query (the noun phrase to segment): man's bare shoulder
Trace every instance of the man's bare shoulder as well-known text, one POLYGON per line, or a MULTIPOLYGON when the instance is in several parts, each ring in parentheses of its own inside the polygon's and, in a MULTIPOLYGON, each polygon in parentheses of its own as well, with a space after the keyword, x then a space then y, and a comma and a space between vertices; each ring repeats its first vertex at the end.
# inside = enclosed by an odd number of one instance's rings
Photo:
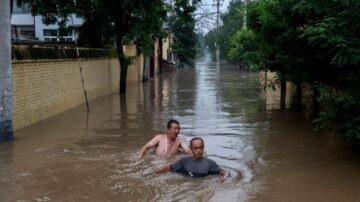
POLYGON ((148 140, 150 141, 146 144, 156 144, 160 142, 162 137, 162 136, 163 135, 159 134, 154 136, 150 139, 152 140, 148 140))
POLYGON ((151 139, 154 140, 159 141, 165 136, 162 134, 158 134, 156 135, 151 139))

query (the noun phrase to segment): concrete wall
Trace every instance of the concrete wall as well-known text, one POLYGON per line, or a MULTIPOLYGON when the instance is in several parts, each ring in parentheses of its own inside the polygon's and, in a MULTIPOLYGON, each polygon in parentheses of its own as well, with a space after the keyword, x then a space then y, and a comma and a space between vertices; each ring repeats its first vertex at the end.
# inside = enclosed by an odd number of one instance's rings
POLYGON ((168 53, 170 53, 170 38, 169 36, 163 39, 163 43, 162 58, 164 60, 168 60, 169 58, 168 53))
POLYGON ((123 47, 126 54, 127 55, 135 58, 136 59, 132 61, 134 62, 128 66, 127 84, 130 85, 135 84, 141 82, 143 77, 144 63, 143 54, 137 55, 137 52, 136 45, 127 45, 123 47))
POLYGON ((154 45, 154 68, 155 68, 154 72, 155 74, 153 75, 158 75, 159 73, 159 60, 158 62, 159 57, 159 53, 160 49, 159 44, 159 38, 156 38, 154 45))
MULTIPOLYGON (((281 91, 277 79, 276 73, 268 71, 269 72, 261 71, 259 74, 259 79, 263 88, 266 102, 266 109, 280 109, 281 107, 280 102, 281 104, 281 91), (274 87, 274 89, 271 88, 272 84, 274 87)), ((312 89, 305 87, 303 87, 302 92, 302 105, 303 109, 302 111, 306 117, 310 117, 310 113, 312 112, 312 89)), ((291 108, 292 102, 295 101, 296 90, 296 86, 290 82, 286 82, 286 87, 285 108, 291 108)))

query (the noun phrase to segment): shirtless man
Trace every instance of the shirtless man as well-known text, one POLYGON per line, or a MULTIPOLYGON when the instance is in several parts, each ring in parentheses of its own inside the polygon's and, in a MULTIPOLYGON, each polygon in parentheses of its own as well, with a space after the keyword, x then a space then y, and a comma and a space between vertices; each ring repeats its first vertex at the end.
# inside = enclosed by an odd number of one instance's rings
POLYGON ((184 141, 178 138, 177 137, 180 131, 180 126, 178 121, 174 120, 170 120, 167 124, 167 134, 163 134, 157 135, 151 140, 142 147, 139 153, 138 158, 142 158, 148 149, 155 147, 155 151, 156 155, 166 155, 170 156, 175 155, 178 151, 179 147, 183 149, 185 153, 191 154, 191 151, 184 141))

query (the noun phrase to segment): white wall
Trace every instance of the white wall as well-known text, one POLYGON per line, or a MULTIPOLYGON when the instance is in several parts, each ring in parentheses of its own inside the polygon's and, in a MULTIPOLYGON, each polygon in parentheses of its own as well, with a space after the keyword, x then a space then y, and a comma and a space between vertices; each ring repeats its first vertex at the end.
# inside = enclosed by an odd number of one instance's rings
MULTIPOLYGON (((42 21, 42 16, 35 16, 35 17, 30 14, 12 14, 11 23, 13 25, 35 25, 35 37, 42 41, 44 41, 44 37, 43 32, 44 29, 58 29, 58 25, 54 24, 50 25, 45 25, 42 21)), ((84 21, 80 18, 76 18, 76 16, 72 14, 73 20, 72 22, 71 17, 69 19, 67 26, 80 26, 83 22, 84 21)), ((72 40, 76 40, 73 38, 72 36, 72 40)))
POLYGON ((33 16, 30 14, 13 14, 11 18, 11 25, 34 25, 35 21, 33 16))

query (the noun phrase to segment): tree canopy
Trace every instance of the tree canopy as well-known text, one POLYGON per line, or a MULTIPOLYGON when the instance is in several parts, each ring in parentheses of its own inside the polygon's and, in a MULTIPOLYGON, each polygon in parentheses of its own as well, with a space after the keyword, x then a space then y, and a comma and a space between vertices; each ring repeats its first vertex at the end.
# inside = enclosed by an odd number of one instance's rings
POLYGON ((181 63, 187 64, 191 65, 196 55, 196 35, 194 31, 195 25, 193 14, 199 0, 174 0, 172 5, 168 5, 162 0, 124 0, 120 1, 116 0, 103 1, 97 0, 79 0, 75 1, 71 0, 54 1, 32 0, 18 0, 19 4, 24 3, 28 3, 33 14, 43 16, 43 23, 48 24, 56 23, 61 27, 61 31, 70 28, 65 26, 71 19, 68 17, 72 14, 76 14, 82 17, 84 21, 82 25, 78 28, 80 39, 78 44, 91 47, 105 47, 115 43, 117 48, 118 56, 121 68, 120 79, 120 94, 126 94, 126 86, 127 68, 129 61, 125 55, 123 49, 123 45, 127 43, 135 43, 140 51, 148 55, 153 52, 153 36, 164 36, 164 26, 165 22, 169 22, 170 31, 174 33, 176 38, 173 48, 178 54, 181 63), (167 21, 167 13, 173 9, 170 21, 167 21))
POLYGON ((221 59, 230 61, 237 60, 229 56, 229 50, 231 47, 231 38, 239 29, 239 28, 243 26, 244 22, 244 17, 245 13, 244 4, 242 0, 234 0, 230 2, 228 8, 228 12, 221 14, 222 27, 221 25, 217 31, 215 28, 208 33, 206 37, 207 45, 210 49, 211 54, 213 59, 215 59, 215 43, 219 45, 221 54, 221 59))
POLYGON ((303 1, 283 0, 261 0, 247 1, 246 5, 241 4, 239 0, 232 0, 232 6, 223 16, 231 15, 230 19, 235 19, 239 13, 233 13, 234 5, 238 5, 237 10, 241 11, 246 9, 246 26, 223 19, 223 24, 218 33, 212 32, 208 34, 208 38, 212 38, 217 35, 226 47, 221 49, 226 53, 222 53, 223 59, 230 61, 236 60, 244 62, 248 65, 275 72, 283 79, 299 84, 310 85, 317 100, 324 104, 324 108, 315 122, 319 128, 333 126, 337 129, 338 133, 348 138, 360 140, 360 94, 358 90, 360 86, 360 17, 358 13, 360 2, 356 0, 307 0, 303 1), (226 30, 230 26, 234 32, 227 31, 228 35, 222 35, 222 30, 226 30), (322 92, 318 97, 318 91, 322 92))
POLYGON ((82 43, 97 47, 105 46, 112 38, 115 39, 121 69, 120 78, 120 94, 126 94, 126 85, 127 69, 129 62, 123 50, 123 46, 126 42, 131 41, 137 44, 144 51, 151 51, 150 44, 152 44, 152 35, 161 34, 163 24, 166 18, 167 8, 163 0, 155 0, 151 1, 143 0, 125 0, 121 1, 113 0, 106 1, 92 0, 79 0, 75 1, 71 0, 53 1, 31 0, 19 0, 18 3, 28 3, 33 14, 43 16, 44 23, 49 24, 58 23, 60 27, 65 28, 71 14, 77 14, 83 17, 84 22, 80 29, 80 36, 84 36, 82 43))
POLYGON ((177 51, 180 62, 180 66, 186 65, 193 66, 195 57, 197 54, 197 36, 195 32, 195 23, 194 14, 196 7, 200 0, 191 0, 193 1, 185 0, 174 0, 174 10, 173 14, 169 18, 169 27, 171 31, 176 36, 175 41, 172 48, 177 51))

